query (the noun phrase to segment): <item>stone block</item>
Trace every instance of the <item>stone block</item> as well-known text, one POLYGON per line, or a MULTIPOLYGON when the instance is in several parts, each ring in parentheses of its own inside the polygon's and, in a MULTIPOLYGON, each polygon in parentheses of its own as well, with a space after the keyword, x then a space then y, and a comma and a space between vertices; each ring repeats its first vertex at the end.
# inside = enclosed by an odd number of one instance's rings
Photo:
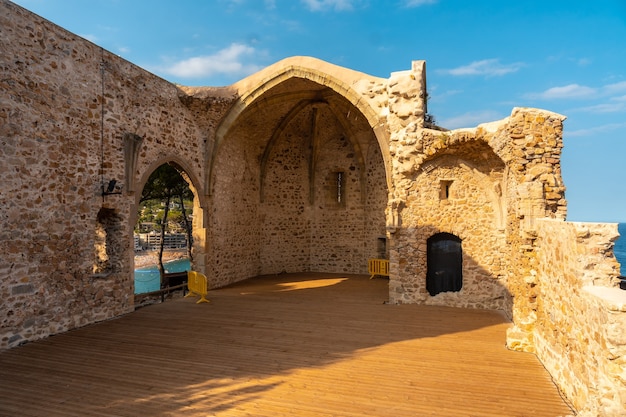
POLYGON ((11 288, 11 294, 14 295, 19 295, 32 294, 36 291, 33 285, 29 283, 25 284, 22 284, 16 285, 11 288))

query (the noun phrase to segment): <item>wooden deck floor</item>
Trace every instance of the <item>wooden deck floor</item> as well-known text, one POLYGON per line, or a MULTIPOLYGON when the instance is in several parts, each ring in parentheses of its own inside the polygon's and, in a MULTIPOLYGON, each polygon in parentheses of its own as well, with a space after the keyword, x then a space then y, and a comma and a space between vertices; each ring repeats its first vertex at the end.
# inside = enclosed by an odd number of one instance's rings
POLYGON ((299 274, 255 278, 243 283, 210 293, 211 304, 196 304, 192 298, 181 298, 146 307, 124 317, 79 329, 0 353, 0 416, 390 416, 499 416, 557 416, 573 414, 561 398, 547 373, 534 355, 509 351, 504 346, 507 322, 499 312, 406 305, 386 305, 387 280, 357 276, 299 274))

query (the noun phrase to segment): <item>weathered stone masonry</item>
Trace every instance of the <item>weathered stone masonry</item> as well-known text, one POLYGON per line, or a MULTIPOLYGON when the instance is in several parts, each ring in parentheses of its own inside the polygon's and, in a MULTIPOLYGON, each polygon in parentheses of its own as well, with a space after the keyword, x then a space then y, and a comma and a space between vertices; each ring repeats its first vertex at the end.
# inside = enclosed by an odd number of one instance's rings
POLYGON ((505 310, 513 322, 506 341, 511 348, 536 353, 581 415, 626 416, 626 298, 617 287, 618 265, 612 253, 617 225, 566 223, 566 204, 560 168, 564 116, 538 109, 514 108, 509 118, 472 128, 450 131, 425 124, 425 63, 416 60, 410 70, 393 73, 388 79, 374 77, 310 58, 296 57, 283 60, 229 87, 177 87, 5 0, 0 0, 0 223, 0 345, 2 349, 126 313, 133 310, 133 233, 138 197, 151 172, 165 162, 182 169, 194 192, 194 268, 207 273, 214 288, 261 274, 307 271, 365 274, 367 258, 390 257, 389 302, 418 303, 505 310), (460 238, 462 249, 462 289, 430 295, 426 288, 429 239, 442 232, 460 238), (123 186, 119 194, 102 195, 102 188, 113 179, 123 186))

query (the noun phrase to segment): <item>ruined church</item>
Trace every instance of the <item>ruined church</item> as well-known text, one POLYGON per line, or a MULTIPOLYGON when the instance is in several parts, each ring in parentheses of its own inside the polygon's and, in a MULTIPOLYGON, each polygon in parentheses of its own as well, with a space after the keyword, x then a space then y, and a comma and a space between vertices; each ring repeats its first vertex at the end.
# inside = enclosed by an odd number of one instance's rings
POLYGON ((186 87, 170 83, 6 0, 0 2, 0 349, 13 348, 30 341, 131 312, 134 308, 134 257, 133 234, 140 194, 151 173, 162 164, 173 164, 184 176, 193 191, 194 269, 206 274, 212 289, 261 275, 303 271, 366 275, 368 259, 389 259, 389 304, 411 303, 503 310, 512 322, 506 343, 512 349, 536 353, 575 409, 588 415, 626 416, 626 292, 619 289, 619 265, 611 252, 618 232, 615 224, 569 223, 560 163, 564 115, 534 108, 513 108, 509 117, 466 129, 450 130, 431 124, 427 114, 426 62, 416 61, 383 79, 308 57, 289 57, 227 87, 186 87))

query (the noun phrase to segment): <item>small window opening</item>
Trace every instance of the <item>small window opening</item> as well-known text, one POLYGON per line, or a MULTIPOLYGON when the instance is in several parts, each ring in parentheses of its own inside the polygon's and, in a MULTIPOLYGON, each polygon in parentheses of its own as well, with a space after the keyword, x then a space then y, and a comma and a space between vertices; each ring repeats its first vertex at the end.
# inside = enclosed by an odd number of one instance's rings
POLYGON ((338 209, 345 208, 346 204, 346 181, 347 177, 345 171, 331 171, 327 173, 324 189, 326 207, 333 209, 338 209))
POLYGON ((336 200, 338 204, 342 204, 344 199, 343 194, 343 189, 344 173, 342 172, 337 172, 336 175, 336 200))
POLYGON ((387 249, 386 247, 387 241, 385 237, 379 237, 377 240, 377 255, 379 259, 387 259, 387 249))
POLYGON ((444 180, 440 181, 440 200, 446 200, 450 198, 450 189, 453 182, 452 180, 444 180))

